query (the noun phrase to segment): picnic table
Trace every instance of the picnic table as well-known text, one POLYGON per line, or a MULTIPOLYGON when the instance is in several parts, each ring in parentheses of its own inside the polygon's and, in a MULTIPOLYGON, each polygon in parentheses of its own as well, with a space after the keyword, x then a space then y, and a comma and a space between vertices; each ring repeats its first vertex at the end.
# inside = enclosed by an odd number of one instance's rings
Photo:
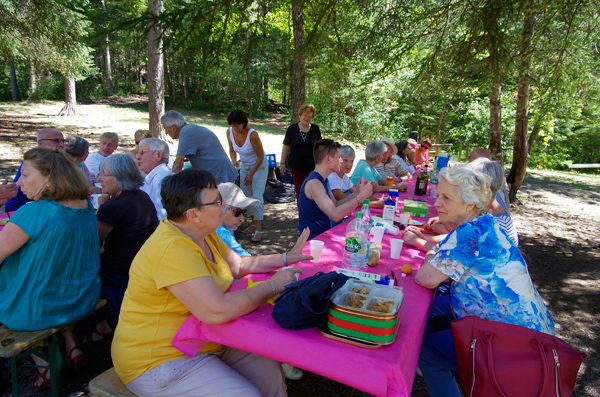
MULTIPOLYGON (((11 217, 15 212, 15 211, 8 213, 4 213, 0 214, 0 219, 7 219, 11 217)), ((4 228, 4 226, 2 225, 0 225, 0 233, 4 228)))
MULTIPOLYGON (((317 328, 295 331, 281 328, 271 316, 272 305, 265 303, 251 313, 221 325, 203 324, 192 315, 180 328, 171 344, 192 358, 207 341, 218 343, 260 355, 304 369, 377 396, 410 396, 412 388, 425 326, 434 292, 415 284, 414 274, 398 278, 399 284, 403 289, 404 299, 400 314, 400 323, 395 343, 375 350, 364 348, 329 339, 320 334, 317 328)), ((304 272, 300 279, 322 272, 330 272, 342 267, 342 254, 344 250, 346 227, 349 221, 355 217, 354 212, 347 221, 316 237, 325 243, 320 263, 316 264, 306 261, 297 264, 304 272)), ((424 263, 425 253, 408 246, 403 246, 400 259, 390 259, 390 238, 400 238, 385 233, 382 243, 381 259, 377 267, 366 267, 360 270, 389 276, 394 269, 399 276, 402 265, 409 264, 416 270, 424 263)), ((271 274, 251 274, 232 284, 228 292, 247 288, 249 279, 255 282, 268 279, 271 274)), ((411 182, 407 193, 400 193, 399 210, 405 198, 414 198, 414 182, 411 182)), ((430 217, 437 215, 432 199, 427 199, 430 217)), ((310 247, 308 242, 302 252, 309 255, 310 247)), ((372 209, 373 215, 381 214, 382 210, 372 209)), ((415 220, 425 221, 424 217, 415 220)), ((417 198, 425 199, 425 195, 417 198)))

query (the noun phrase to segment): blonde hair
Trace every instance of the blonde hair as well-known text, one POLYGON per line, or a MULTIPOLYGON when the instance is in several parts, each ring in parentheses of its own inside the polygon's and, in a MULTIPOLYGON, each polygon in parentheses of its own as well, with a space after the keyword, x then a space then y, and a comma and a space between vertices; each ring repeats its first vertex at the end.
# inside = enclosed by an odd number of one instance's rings
POLYGON ((478 171, 461 166, 455 167, 445 167, 440 172, 440 180, 444 180, 452 185, 457 187, 460 196, 464 203, 469 204, 474 204, 478 214, 481 215, 487 212, 487 208, 492 196, 492 192, 490 186, 490 178, 486 175, 478 171))
POLYGON ((37 147, 26 152, 24 155, 24 161, 30 161, 33 167, 43 176, 48 178, 48 186, 43 189, 40 194, 40 198, 55 201, 60 201, 74 199, 85 199, 88 194, 88 181, 84 175, 70 157, 62 152, 46 148, 37 147))
POLYGON ((134 134, 134 140, 138 142, 139 142, 142 140, 147 138, 151 138, 152 136, 151 132, 148 130, 138 129, 134 134), (139 138, 139 139, 136 138, 140 137, 139 138))
POLYGON ((305 104, 301 105, 298 111, 298 115, 300 116, 307 110, 313 113, 313 117, 316 116, 316 109, 314 105, 312 104, 305 104))

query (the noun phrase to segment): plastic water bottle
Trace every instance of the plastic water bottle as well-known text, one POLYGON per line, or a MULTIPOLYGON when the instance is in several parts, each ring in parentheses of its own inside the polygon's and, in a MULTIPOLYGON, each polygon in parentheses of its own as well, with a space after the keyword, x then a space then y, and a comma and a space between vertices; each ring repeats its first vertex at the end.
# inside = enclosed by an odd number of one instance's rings
POLYGON ((429 182, 429 192, 428 197, 431 198, 436 199, 437 197, 437 191, 439 180, 439 171, 438 169, 434 169, 431 174, 431 176, 429 182))
POLYGON ((345 268, 352 269, 359 269, 365 267, 367 261, 370 243, 370 238, 367 225, 363 218, 363 213, 357 211, 356 218, 349 223, 347 227, 343 258, 342 264, 345 268))
POLYGON ((367 223, 368 227, 367 231, 370 232, 371 228, 373 227, 374 223, 372 216, 369 209, 370 201, 369 199, 364 199, 363 201, 363 205, 361 211, 363 214, 363 220, 367 223))

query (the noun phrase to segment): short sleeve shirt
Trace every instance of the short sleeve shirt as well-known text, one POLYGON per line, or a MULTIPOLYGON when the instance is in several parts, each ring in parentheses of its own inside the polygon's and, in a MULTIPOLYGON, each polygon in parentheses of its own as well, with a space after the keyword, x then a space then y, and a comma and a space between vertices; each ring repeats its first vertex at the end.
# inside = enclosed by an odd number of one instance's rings
POLYGON ((340 189, 344 194, 348 194, 350 190, 354 185, 346 173, 341 177, 335 172, 329 175, 327 179, 329 185, 330 191, 337 190, 335 189, 340 189))
POLYGON ((33 331, 75 323, 91 314, 94 310, 100 294, 101 282, 98 273, 100 267, 98 230, 95 212, 89 201, 86 209, 75 209, 45 199, 24 205, 10 218, 10 222, 20 227, 29 237, 28 241, 5 259, 0 269, 0 321, 9 328, 18 331, 33 331))
POLYGON ((350 179, 355 186, 358 182, 358 179, 361 177, 365 178, 367 181, 372 182, 378 183, 381 178, 379 172, 372 167, 364 160, 360 160, 357 165, 350 179))
POLYGON ((386 177, 400 177, 404 176, 408 174, 408 172, 405 167, 401 164, 399 160, 392 156, 391 156, 386 164, 382 163, 378 164, 375 168, 381 176, 386 177))
POLYGON ((216 135, 208 128, 192 124, 187 124, 180 131, 177 155, 184 155, 188 157, 193 168, 212 172, 219 183, 230 182, 235 182, 238 175, 235 168, 225 152, 221 143, 216 135))
MULTIPOLYGON (((218 236, 216 232, 211 233, 205 240, 213 255, 215 262, 210 262, 196 243, 165 218, 161 221, 154 234, 149 238, 136 256, 131 266, 129 283, 124 298, 118 323, 112 345, 111 354, 116 371, 125 384, 129 383, 145 372, 154 368, 163 363, 183 357, 185 355, 170 344, 175 334, 191 313, 166 287, 196 278, 203 277, 212 277, 224 294, 234 280, 229 265, 224 258, 229 248, 218 236)), ((209 341, 200 349, 201 353, 219 351, 223 346, 209 341)))
POLYGON ((128 275, 131 263, 139 250, 158 225, 158 221, 154 205, 146 193, 138 189, 136 190, 123 192, 100 206, 97 213, 97 219, 113 227, 105 239, 104 246, 105 250, 101 257, 102 267, 105 272, 126 276, 128 275))
POLYGON ((492 215, 487 214, 462 224, 435 247, 436 254, 428 261, 432 266, 452 279, 451 302, 454 314, 458 317, 473 315, 485 319, 518 325, 553 335, 554 331, 554 324, 548 309, 533 284, 522 256, 506 234, 501 232, 492 215))
MULTIPOLYGON (((283 144, 291 147, 287 161, 287 167, 294 170, 303 171, 311 171, 315 169, 315 164, 313 152, 314 143, 322 138, 319 127, 313 124, 306 134, 302 133, 298 123, 289 126, 286 132, 284 139, 283 144)), ((281 159, 281 161, 286 162, 286 159, 281 159)))

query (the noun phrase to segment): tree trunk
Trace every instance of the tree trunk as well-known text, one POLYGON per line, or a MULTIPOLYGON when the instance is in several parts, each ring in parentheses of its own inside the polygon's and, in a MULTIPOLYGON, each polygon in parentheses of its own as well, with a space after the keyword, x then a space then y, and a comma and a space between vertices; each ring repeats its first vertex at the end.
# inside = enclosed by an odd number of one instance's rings
POLYGON ((76 91, 75 82, 74 78, 65 77, 64 82, 65 80, 65 104, 57 116, 72 116, 76 115, 76 91))
POLYGON ((39 98, 37 91, 37 79, 34 61, 30 56, 28 59, 29 87, 30 95, 31 100, 37 101, 39 98))
POLYGON ((510 188, 509 193, 509 198, 511 202, 516 202, 516 194, 520 187, 524 179, 527 167, 528 153, 528 142, 527 138, 528 124, 528 111, 530 84, 530 77, 529 79, 531 57, 530 50, 532 36, 534 27, 535 15, 532 11, 532 4, 529 3, 524 20, 521 40, 520 65, 517 102, 513 152, 513 160, 510 172, 507 178, 507 182, 510 188))
POLYGON ((303 0, 292 0, 292 16, 293 24, 294 46, 293 73, 292 114, 291 122, 295 123, 299 121, 298 111, 300 107, 305 101, 305 59, 304 40, 303 6, 303 0))
MULTIPOLYGON (((149 130, 153 136, 165 140, 166 135, 159 119, 164 115, 164 74, 163 55, 162 26, 157 22, 152 22, 148 34, 148 77, 147 81, 149 110, 149 130)), ((157 16, 161 14, 163 10, 163 0, 148 0, 148 9, 152 14, 157 16)))
MULTIPOLYGON (((113 81, 111 68, 110 57, 109 37, 107 33, 103 38, 104 42, 104 46, 103 53, 104 63, 105 81, 106 85, 105 89, 108 96, 113 96, 113 81)), ((100 0, 100 4, 102 9, 106 12, 105 0, 100 0)))
POLYGON ((13 66, 9 66, 10 72, 11 87, 12 95, 12 102, 16 102, 20 101, 20 97, 17 80, 16 75, 16 71, 14 67, 13 66))
MULTIPOLYGON (((493 77, 490 88, 490 135, 489 148, 492 160, 496 161, 503 166, 502 140, 501 121, 501 83, 498 79, 493 77)), ((498 65, 497 61, 492 61, 492 76, 498 76, 498 65)))
POLYGON ((527 151, 528 155, 530 154, 532 146, 539 132, 541 127, 539 124, 535 124, 531 133, 529 136, 527 144, 527 151))

